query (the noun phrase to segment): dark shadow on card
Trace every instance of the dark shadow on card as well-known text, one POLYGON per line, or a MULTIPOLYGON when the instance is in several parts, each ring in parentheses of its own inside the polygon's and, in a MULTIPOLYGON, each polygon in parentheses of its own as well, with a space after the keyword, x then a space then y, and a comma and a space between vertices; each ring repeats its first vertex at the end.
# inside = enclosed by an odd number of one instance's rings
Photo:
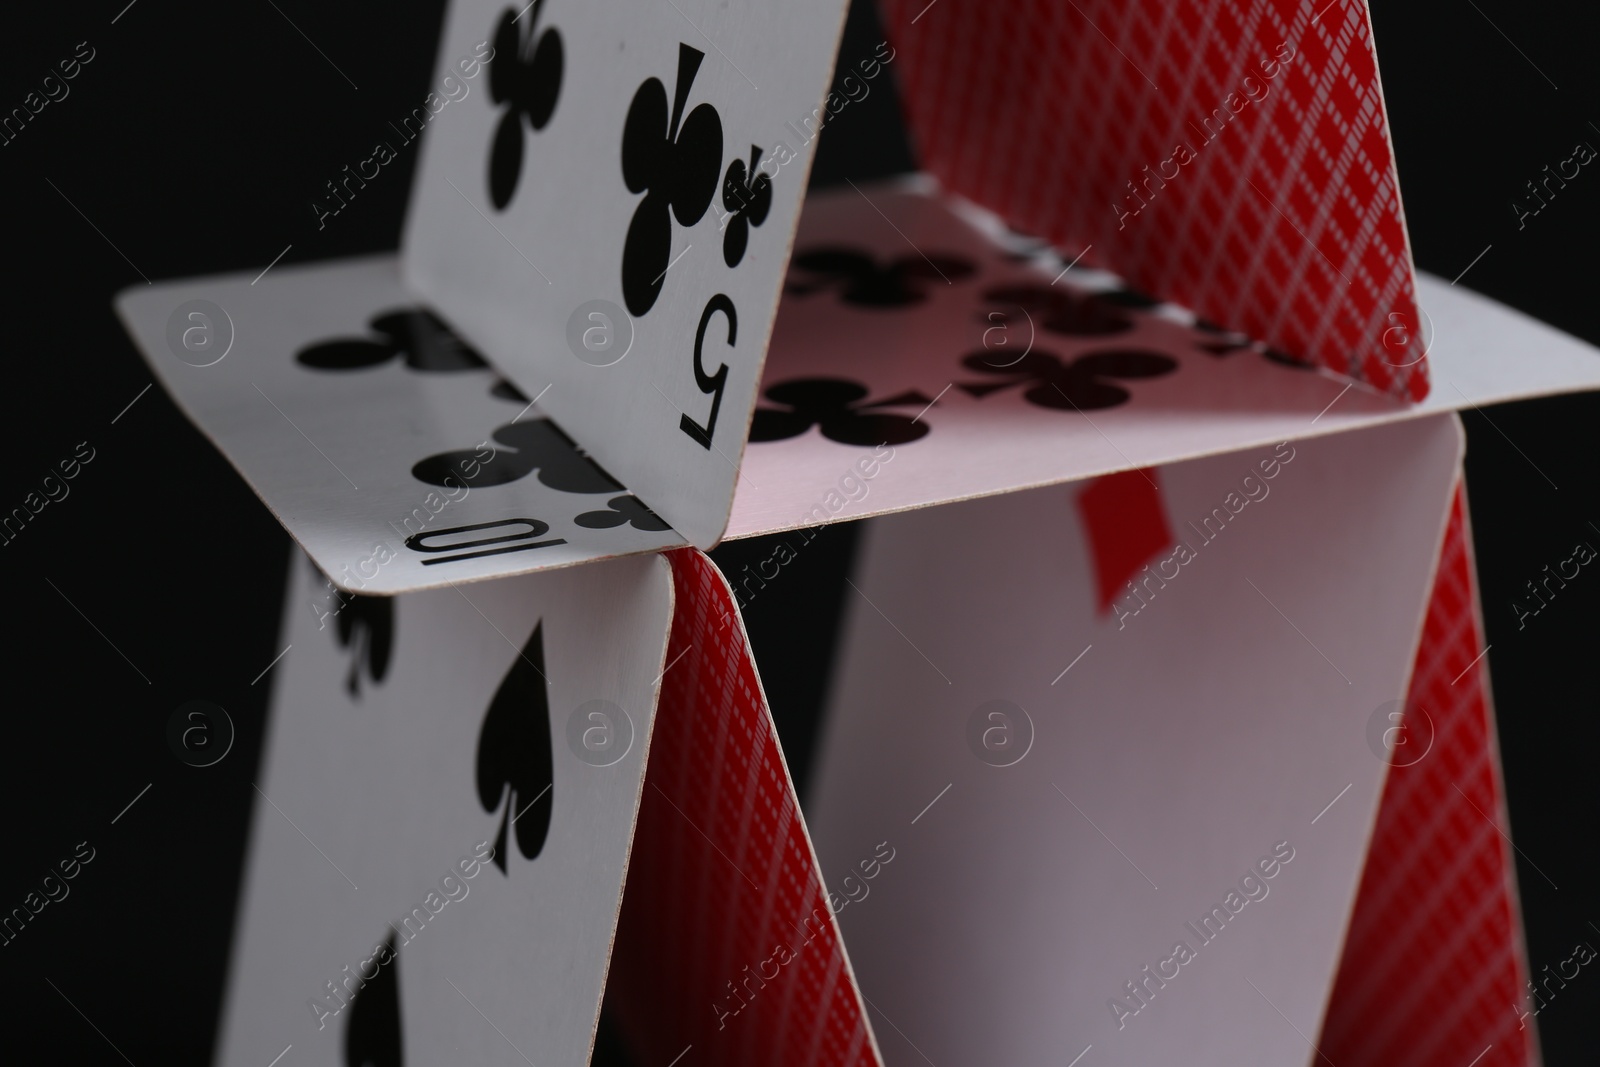
POLYGON ((594 1047, 589 1067, 641 1067, 641 1062, 633 1056, 621 1028, 614 1009, 608 997, 602 1004, 596 1031, 594 1047))
POLYGON ((817 147, 809 178, 809 190, 814 191, 852 181, 872 181, 914 171, 917 163, 902 121, 898 75, 892 49, 885 50, 886 36, 872 0, 852 0, 844 25, 831 91, 848 103, 836 106, 835 114, 824 125, 828 135, 817 140, 797 115, 789 146, 797 151, 802 148, 801 138, 809 135, 817 147))
POLYGON ((344 1037, 344 1067, 403 1067, 403 1033, 398 978, 399 962, 395 937, 392 931, 385 945, 388 961, 379 965, 377 975, 364 981, 351 1002, 344 1037))
POLYGON ((844 598, 850 592, 845 580, 853 564, 861 523, 847 522, 722 543, 709 554, 733 589, 792 779, 803 804, 826 688, 835 660, 844 598))
POLYGON ((975 275, 977 265, 963 256, 934 252, 930 254, 908 254, 880 261, 867 249, 830 244, 797 250, 791 261, 785 293, 796 299, 823 292, 833 292, 843 303, 865 309, 896 309, 923 304, 928 298, 930 289, 941 282, 950 285, 975 275))

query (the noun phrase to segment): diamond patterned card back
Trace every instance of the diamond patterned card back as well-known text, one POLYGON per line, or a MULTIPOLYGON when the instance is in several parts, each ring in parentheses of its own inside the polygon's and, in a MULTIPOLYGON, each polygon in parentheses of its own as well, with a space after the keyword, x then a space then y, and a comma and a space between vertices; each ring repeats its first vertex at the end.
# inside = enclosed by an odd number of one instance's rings
POLYGON ((1017 229, 1043 236, 1086 263, 1107 265, 1141 288, 1309 361, 1403 399, 1418 400, 1429 392, 1412 264, 1365 0, 1174 0, 976 3, 965 0, 882 0, 904 102, 921 163, 952 189, 996 211, 1017 229))

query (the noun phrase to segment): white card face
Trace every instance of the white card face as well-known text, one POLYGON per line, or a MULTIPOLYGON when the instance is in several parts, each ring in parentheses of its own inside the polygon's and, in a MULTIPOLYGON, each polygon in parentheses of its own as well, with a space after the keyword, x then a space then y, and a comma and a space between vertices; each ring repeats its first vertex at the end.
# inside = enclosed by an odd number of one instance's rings
POLYGON ((897 846, 893 878, 839 917, 865 994, 895 1026, 879 1029, 888 1063, 1067 1063, 1092 1044, 1086 1064, 1309 1064, 1384 781, 1385 762, 1369 745, 1373 720, 1404 696, 1463 443, 1455 417, 1437 417, 1165 467, 1156 474, 1171 530, 1192 548, 1185 560, 1169 546, 1154 555, 1147 602, 1121 592, 1124 608, 1102 614, 1075 485, 878 519, 867 530, 808 817, 830 885, 887 837, 897 846), (1127 990, 1154 974, 1143 1003, 1127 990), (1270 480, 1257 473, 1263 457, 1277 465, 1270 480), (1195 933, 1215 905, 1222 917, 1195 933))
MULTIPOLYGON (((1374 426, 1468 406, 1600 386, 1600 351, 1485 298, 1420 275, 1434 388, 1426 400, 1409 408, 1333 379, 1269 360, 1174 309, 1085 302, 1090 291, 1116 291, 1106 274, 1041 270, 916 181, 809 198, 726 535, 743 537, 1087 478, 1098 474, 1374 426)), ((518 394, 432 318, 394 314, 427 306, 401 285, 394 257, 373 258, 132 288, 117 297, 117 309, 158 378, 324 571, 345 589, 384 595, 676 546, 699 535, 675 532, 614 465, 599 469, 577 456, 549 417, 556 388, 518 394)), ((589 456, 639 428, 621 418, 576 439, 589 456)))
POLYGON ((1091 291, 1116 292, 1110 275, 1019 258, 1024 241, 1005 241, 991 218, 939 198, 924 180, 825 192, 807 200, 727 536, 732 538, 925 506, 1363 427, 1521 396, 1600 387, 1600 351, 1494 302, 1424 276, 1421 285, 1433 389, 1426 401, 1409 407, 1321 374, 1274 362, 1223 334, 1193 327, 1193 316, 1168 306, 1153 310, 1087 299, 1091 291))
POLYGON ((502 380, 400 287, 395 258, 385 257, 272 270, 256 282, 242 274, 128 289, 116 299, 118 311, 162 384, 244 477, 322 570, 344 589, 385 594, 519 573, 679 545, 683 541, 609 473, 583 457, 540 410, 502 380))
POLYGON ((429 121, 404 240, 405 277, 530 396, 546 391, 543 407, 693 544, 709 548, 722 534, 802 195, 844 13, 842 0, 803 4, 756 0, 586 4, 560 0, 531 4, 460 0, 450 6, 440 53, 441 86, 467 92, 429 121), (487 41, 494 57, 470 85, 461 80, 487 41))
POLYGON ((614 932, 672 607, 669 565, 662 558, 641 558, 395 598, 360 598, 320 630, 318 612, 301 606, 323 594, 322 581, 302 559, 292 567, 285 638, 292 648, 277 667, 239 924, 231 958, 219 1063, 244 1067, 269 1063, 292 1044, 295 1064, 406 1063, 587 1063, 614 932), (392 942, 392 958, 374 949, 392 942))

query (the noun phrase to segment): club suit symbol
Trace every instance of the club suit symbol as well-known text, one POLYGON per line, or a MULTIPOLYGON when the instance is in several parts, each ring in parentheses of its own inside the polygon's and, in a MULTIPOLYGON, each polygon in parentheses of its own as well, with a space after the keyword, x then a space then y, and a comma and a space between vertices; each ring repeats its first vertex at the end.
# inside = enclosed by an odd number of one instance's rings
MULTIPOLYGON (((1113 303, 1098 294, 1080 294, 1046 285, 1017 284, 992 287, 983 293, 984 302, 994 305, 999 314, 1011 317, 1019 307, 1030 314, 1045 331, 1070 336, 1102 336, 1128 331, 1134 327, 1130 318, 1113 303)), ((980 320, 992 320, 993 312, 980 316, 980 320)))
POLYGON ((890 406, 930 405, 932 399, 917 391, 908 391, 881 400, 863 403, 869 390, 861 384, 843 379, 819 378, 782 382, 763 391, 766 398, 791 409, 756 408, 749 438, 752 443, 797 437, 816 425, 824 437, 840 443, 867 446, 908 443, 927 435, 928 426, 916 417, 871 410, 890 406))
POLYGON ((441 373, 480 370, 488 366, 479 355, 431 312, 414 308, 401 308, 377 314, 370 321, 370 327, 382 339, 346 338, 317 343, 301 349, 296 358, 303 366, 322 371, 347 371, 376 367, 396 359, 414 372, 441 373))
POLYGON ((521 175, 524 150, 523 119, 537 133, 549 123, 560 94, 564 65, 564 50, 560 33, 553 28, 537 33, 537 21, 545 0, 536 0, 520 14, 509 8, 503 12, 494 36, 494 53, 489 65, 489 92, 493 102, 507 106, 496 129, 490 153, 488 179, 491 202, 497 210, 504 210, 514 195, 521 175), (524 17, 528 21, 525 37, 516 25, 524 17))
POLYGON ((386 962, 380 964, 377 974, 363 985, 353 999, 344 1039, 344 1067, 403 1067, 403 1047, 395 936, 391 933, 386 945, 386 962))
POLYGON ((724 256, 726 265, 731 268, 739 265, 746 251, 751 226, 761 226, 770 211, 772 200, 772 181, 770 175, 757 171, 762 149, 752 144, 748 169, 743 159, 734 158, 725 173, 721 197, 724 208, 730 214, 725 223, 724 240, 724 256))
POLYGON ((541 619, 503 679, 487 711, 479 734, 476 765, 476 787, 485 812, 502 811, 499 829, 494 844, 494 863, 508 875, 507 843, 513 827, 518 850, 526 860, 536 859, 542 850, 550 827, 553 798, 547 795, 553 788, 553 761, 541 619))
POLYGON ((437 454, 417 462, 413 467, 413 477, 427 484, 445 487, 464 482, 475 488, 500 485, 519 480, 536 471, 540 482, 550 488, 569 493, 620 492, 623 488, 581 450, 548 419, 532 419, 503 425, 491 434, 498 446, 492 453, 467 449, 437 454), (461 472, 475 468, 478 472, 470 477, 461 472))
POLYGON ((1130 380, 1164 376, 1178 369, 1178 362, 1163 354, 1134 349, 1097 350, 1068 361, 1037 348, 1016 362, 998 368, 986 350, 967 355, 961 365, 971 370, 1007 378, 1000 382, 958 383, 960 389, 978 399, 1003 390, 1023 385, 1023 398, 1033 406, 1062 410, 1086 411, 1118 406, 1130 400, 1131 392, 1108 379, 1130 380))
POLYGON ((837 289, 843 302, 863 308, 896 308, 921 303, 927 299, 929 286, 937 282, 955 282, 973 275, 976 269, 972 261, 959 257, 936 254, 926 258, 920 255, 909 255, 891 259, 881 266, 866 251, 837 247, 812 248, 795 256, 791 264, 803 277, 786 285, 787 293, 802 296, 829 289, 837 289))
POLYGON ((362 668, 374 684, 382 682, 387 672, 392 653, 394 637, 394 598, 345 594, 347 598, 336 616, 336 637, 340 646, 351 652, 351 663, 345 686, 352 697, 359 696, 362 668))
POLYGON ((636 497, 631 495, 615 496, 607 502, 607 509, 581 513, 573 519, 577 526, 594 529, 604 529, 617 527, 626 524, 643 531, 664 531, 671 528, 636 497))
POLYGON ((669 119, 667 93, 662 82, 651 76, 635 92, 624 126, 620 168, 628 191, 643 194, 629 226, 622 258, 622 288, 628 312, 641 317, 650 311, 660 294, 670 262, 672 234, 671 220, 675 217, 681 226, 692 226, 703 217, 718 189, 723 142, 721 120, 714 106, 702 102, 684 118, 684 109, 704 53, 680 42, 676 87, 669 119))

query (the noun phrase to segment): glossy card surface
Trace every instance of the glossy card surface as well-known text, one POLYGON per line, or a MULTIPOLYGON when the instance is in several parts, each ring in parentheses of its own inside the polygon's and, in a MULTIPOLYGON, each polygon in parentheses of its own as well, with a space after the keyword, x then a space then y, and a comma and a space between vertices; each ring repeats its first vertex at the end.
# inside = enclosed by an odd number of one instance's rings
POLYGON ((1333 982, 1387 767, 1368 742, 1369 721, 1403 699, 1461 461, 1460 430, 1448 416, 1339 436, 877 520, 859 565, 813 800, 813 825, 825 873, 835 878, 889 831, 905 836, 895 872, 905 880, 840 915, 865 996, 897 1024, 904 1041, 885 1036, 886 1062, 1067 1061, 1092 1044, 1096 1063, 1308 1063, 1333 982))
POLYGON ((301 559, 290 570, 285 658, 278 664, 225 1005, 218 1062, 233 1067, 268 1063, 292 1043, 295 1063, 324 1065, 475 1062, 587 1063, 616 924, 672 611, 671 581, 664 558, 644 557, 473 586, 337 604, 324 579, 301 559))
POLYGON ((801 4, 764 0, 586 3, 546 0, 528 5, 462 0, 451 5, 438 55, 441 73, 489 45, 488 88, 444 109, 429 126, 413 192, 404 243, 405 278, 531 397, 546 392, 541 402, 563 427, 692 543, 708 548, 721 537, 810 164, 845 8, 841 0, 801 4))
POLYGON ((129 289, 118 298, 118 310, 162 384, 243 476, 324 573, 348 591, 387 594, 567 565, 681 544, 681 539, 610 474, 589 460, 553 422, 402 288, 393 256, 276 269, 255 282, 240 274, 129 289))

